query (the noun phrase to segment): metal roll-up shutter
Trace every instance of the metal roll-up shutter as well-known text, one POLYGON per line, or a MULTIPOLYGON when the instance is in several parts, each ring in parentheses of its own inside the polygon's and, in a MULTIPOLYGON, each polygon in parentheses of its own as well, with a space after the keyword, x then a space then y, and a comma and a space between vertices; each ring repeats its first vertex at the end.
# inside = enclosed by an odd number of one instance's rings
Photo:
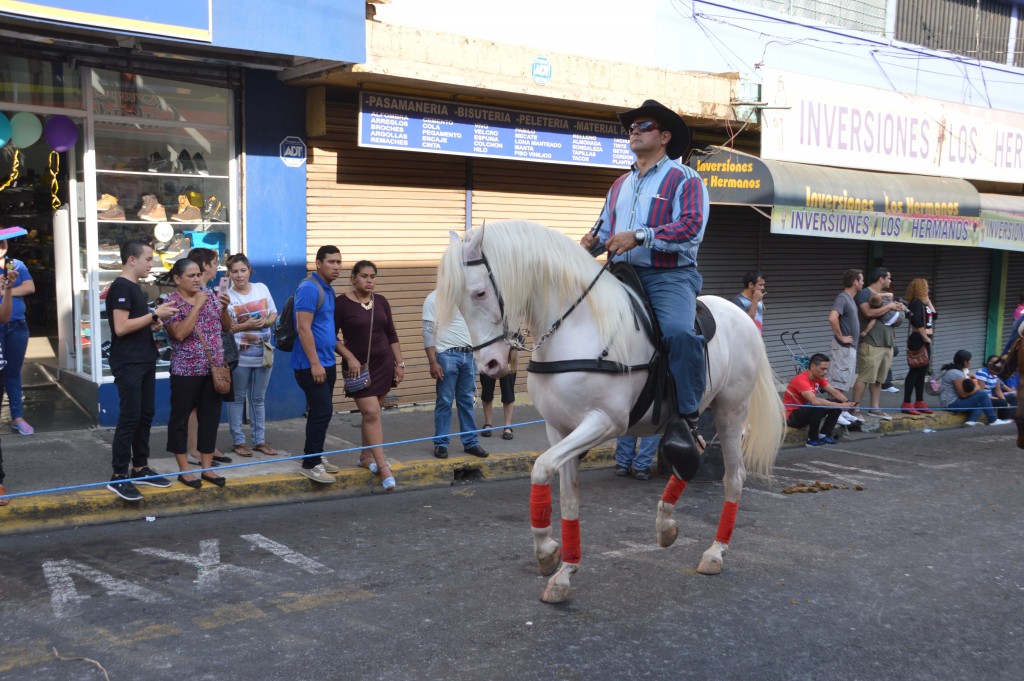
POLYGON ((1004 344, 1013 328, 1013 313, 1020 300, 1021 295, 1024 290, 1024 253, 1018 252, 1009 252, 1007 262, 1006 290, 1002 323, 1002 341, 1004 344))
POLYGON ((935 322, 933 342, 933 368, 952 362, 955 351, 965 349, 972 353, 972 367, 977 368, 983 365, 986 346, 987 323, 991 260, 991 251, 979 248, 938 247, 938 265, 932 287, 932 297, 939 314, 935 322))
POLYGON ((763 234, 761 261, 766 280, 764 339, 772 367, 785 383, 797 373, 792 356, 780 339, 780 333, 799 331, 796 339, 808 357, 817 352, 827 354, 832 340, 832 332, 828 322, 828 315, 836 296, 843 288, 842 280, 844 272, 851 268, 862 269, 867 259, 868 243, 854 240, 763 234))
MULTIPOLYGON (((883 265, 888 268, 892 276, 892 292, 899 297, 905 297, 907 288, 913 279, 921 277, 927 279, 931 288, 934 288, 936 271, 938 266, 938 247, 931 245, 918 245, 897 243, 884 246, 883 265)), ((903 353, 906 347, 906 339, 910 329, 908 321, 904 321, 902 325, 895 329, 896 339, 900 354, 894 358, 892 367, 894 380, 899 380, 905 377, 908 369, 903 353)), ((942 302, 933 290, 929 293, 937 307, 942 307, 942 302)), ((870 279, 870 273, 867 273, 866 279, 870 279)))
MULTIPOLYGON (((506 161, 490 159, 472 159, 471 206, 473 227, 478 227, 488 222, 507 219, 524 219, 538 222, 565 234, 576 242, 593 226, 600 214, 608 188, 623 171, 603 168, 571 167, 518 161, 506 161)), ((525 392, 527 372, 521 369, 517 375, 516 392, 525 392)), ((530 357, 529 353, 521 353, 518 365, 524 368, 530 357)))
MULTIPOLYGON (((731 300, 742 290, 742 280, 746 272, 759 269, 759 234, 768 233, 768 220, 749 207, 712 205, 703 240, 698 252, 698 268, 703 280, 702 294, 719 296, 731 300)), ((769 298, 772 293, 767 293, 765 303, 770 305, 769 298)), ((766 281, 766 291, 771 288, 771 282, 766 281)))
MULTIPOLYGON (((340 248, 347 266, 365 258, 378 265, 378 291, 390 301, 407 368, 405 381, 388 395, 390 403, 405 404, 434 400, 435 391, 422 346, 422 302, 436 284, 436 264, 449 242, 449 230, 463 231, 465 223, 465 161, 462 157, 362 148, 357 145, 357 108, 352 104, 327 102, 327 135, 308 140, 307 181, 307 261, 311 264, 320 245, 334 243, 340 248)), ((354 402, 345 398, 340 381, 333 400, 336 410, 354 410, 354 402)), ((340 293, 348 288, 347 275, 335 282, 335 290, 340 293)))

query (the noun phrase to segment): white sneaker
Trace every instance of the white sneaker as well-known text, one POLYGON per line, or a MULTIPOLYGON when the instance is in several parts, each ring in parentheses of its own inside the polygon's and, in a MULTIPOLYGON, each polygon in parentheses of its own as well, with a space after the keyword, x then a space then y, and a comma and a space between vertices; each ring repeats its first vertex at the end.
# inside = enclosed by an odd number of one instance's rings
POLYGON ((963 425, 965 427, 973 427, 979 425, 979 423, 975 421, 965 421, 963 425))
POLYGON ((842 412, 839 417, 837 423, 842 426, 849 426, 854 422, 846 412, 842 412))
POLYGON ((321 465, 327 473, 338 473, 341 469, 340 467, 331 463, 323 457, 321 465))
POLYGON ((319 483, 326 484, 332 484, 337 480, 327 473, 323 464, 319 464, 310 469, 302 468, 301 467, 299 473, 319 483))
POLYGON ((998 419, 995 421, 990 423, 990 426, 998 426, 1010 424, 1015 421, 1008 419, 998 419))
POLYGON ((900 389, 894 386, 890 386, 890 387, 880 389, 884 392, 889 393, 896 393, 900 392, 900 389))

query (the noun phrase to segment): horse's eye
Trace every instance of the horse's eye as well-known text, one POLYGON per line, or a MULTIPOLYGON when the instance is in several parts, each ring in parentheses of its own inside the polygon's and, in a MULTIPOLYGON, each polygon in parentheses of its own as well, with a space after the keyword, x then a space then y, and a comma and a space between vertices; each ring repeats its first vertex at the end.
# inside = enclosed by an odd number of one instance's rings
POLYGON ((473 292, 473 298, 477 300, 483 299, 486 295, 486 291, 484 290, 480 290, 473 292))

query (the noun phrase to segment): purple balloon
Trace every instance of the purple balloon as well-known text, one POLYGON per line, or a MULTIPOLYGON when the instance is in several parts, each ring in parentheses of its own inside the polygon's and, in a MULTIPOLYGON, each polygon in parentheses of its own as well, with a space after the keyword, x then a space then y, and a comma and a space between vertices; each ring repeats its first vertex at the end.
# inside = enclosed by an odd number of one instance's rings
POLYGON ((56 115, 49 118, 44 125, 43 136, 51 147, 58 152, 64 152, 73 147, 78 138, 78 132, 76 124, 66 115, 56 115))

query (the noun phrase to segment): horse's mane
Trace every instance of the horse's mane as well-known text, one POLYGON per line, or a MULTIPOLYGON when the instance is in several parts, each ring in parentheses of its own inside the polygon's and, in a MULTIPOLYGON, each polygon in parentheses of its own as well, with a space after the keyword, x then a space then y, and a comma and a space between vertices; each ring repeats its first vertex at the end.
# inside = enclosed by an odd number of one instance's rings
MULTIPOLYGON (((467 233, 464 242, 482 238, 482 250, 490 265, 505 304, 505 323, 513 331, 524 325, 542 334, 574 304, 597 276, 600 266, 580 245, 564 235, 535 222, 520 220, 505 220, 488 223, 467 233), (553 292, 554 296, 543 294, 553 292)), ((596 323, 600 340, 609 350, 609 359, 624 359, 630 357, 625 340, 633 323, 627 292, 610 274, 604 273, 584 301, 596 323)), ((459 299, 465 286, 462 243, 449 247, 442 259, 438 275, 439 308, 459 299)), ((438 313, 438 326, 443 327, 451 317, 451 309, 438 313)))

